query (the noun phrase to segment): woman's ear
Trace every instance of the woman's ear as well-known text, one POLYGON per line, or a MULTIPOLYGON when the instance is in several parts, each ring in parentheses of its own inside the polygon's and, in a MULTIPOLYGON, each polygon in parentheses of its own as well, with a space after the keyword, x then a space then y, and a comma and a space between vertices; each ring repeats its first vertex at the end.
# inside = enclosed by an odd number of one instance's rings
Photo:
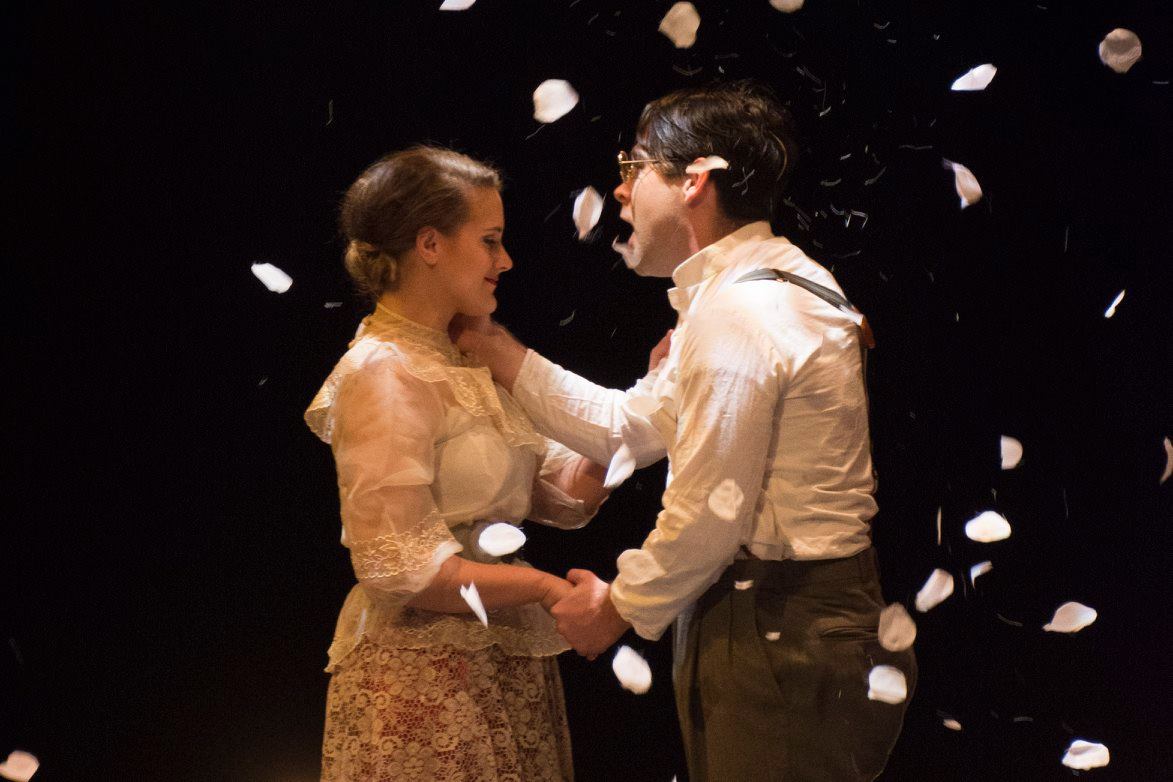
POLYGON ((439 261, 441 234, 435 227, 426 226, 417 233, 415 247, 416 251, 422 261, 429 266, 435 266, 439 261))

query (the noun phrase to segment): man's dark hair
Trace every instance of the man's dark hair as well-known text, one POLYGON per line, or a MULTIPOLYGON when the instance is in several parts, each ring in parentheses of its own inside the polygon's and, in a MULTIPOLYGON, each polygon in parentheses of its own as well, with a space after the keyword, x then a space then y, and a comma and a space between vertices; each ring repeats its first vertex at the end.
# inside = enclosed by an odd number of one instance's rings
POLYGON ((793 119, 769 87, 751 79, 678 90, 646 104, 637 126, 636 139, 649 157, 666 161, 656 166, 667 178, 679 178, 696 158, 715 155, 728 161, 729 169, 709 172, 716 187, 719 205, 728 218, 751 221, 772 219, 797 158, 798 146, 793 119))

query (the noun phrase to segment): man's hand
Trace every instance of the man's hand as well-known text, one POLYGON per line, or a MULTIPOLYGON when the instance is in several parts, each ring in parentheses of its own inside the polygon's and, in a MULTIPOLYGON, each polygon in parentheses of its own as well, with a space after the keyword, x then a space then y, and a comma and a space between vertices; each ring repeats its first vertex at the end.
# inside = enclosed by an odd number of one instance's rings
POLYGON ((449 337, 463 353, 475 353, 478 347, 482 346, 485 339, 493 334, 497 327, 488 314, 474 317, 457 314, 449 324, 449 337))
POLYGON ((617 612, 610 598, 610 585, 588 570, 571 569, 566 577, 574 586, 570 593, 557 603, 550 612, 556 621, 558 631, 575 649, 578 653, 592 660, 615 643, 630 626, 617 612))
POLYGON ((674 330, 670 329, 660 341, 652 350, 649 356, 648 373, 654 371, 667 356, 670 350, 671 341, 674 330))
POLYGON ((449 323, 449 337, 461 351, 489 369, 495 381, 511 392, 527 352, 525 347, 504 328, 486 316, 473 317, 458 315, 449 323))

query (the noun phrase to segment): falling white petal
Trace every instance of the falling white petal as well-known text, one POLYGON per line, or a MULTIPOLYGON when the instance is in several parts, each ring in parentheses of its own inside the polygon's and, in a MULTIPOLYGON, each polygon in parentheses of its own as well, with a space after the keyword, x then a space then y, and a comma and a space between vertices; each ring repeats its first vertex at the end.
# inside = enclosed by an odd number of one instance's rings
POLYGON ((868 698, 890 704, 900 704, 907 698, 907 686, 904 674, 897 668, 886 665, 877 665, 869 672, 869 685, 868 698))
POLYGON ((708 171, 729 168, 729 163, 723 157, 712 155, 706 157, 702 160, 689 165, 685 170, 685 174, 696 174, 708 171))
POLYGON ((1173 444, 1167 436, 1163 441, 1164 448, 1166 453, 1166 467, 1158 483, 1162 484, 1168 480, 1173 473, 1173 444))
POLYGON ((526 537, 523 531, 511 523, 498 522, 490 525, 482 530, 478 540, 480 548, 494 557, 501 557, 513 553, 524 545, 526 537))
POLYGON ((634 456, 626 444, 621 444, 611 459, 604 481, 604 487, 610 490, 615 489, 634 473, 636 461, 634 456))
POLYGON ((779 640, 781 635, 780 631, 767 631, 763 636, 769 641, 775 641, 779 640))
POLYGON ((747 590, 753 587, 754 580, 750 579, 751 580, 735 580, 734 585, 735 589, 741 591, 747 590))
POLYGON ((600 219, 603 207, 603 200, 599 193, 592 187, 588 186, 579 193, 574 202, 573 209, 573 219, 578 232, 579 240, 585 239, 600 219))
POLYGON ((253 274, 271 291, 282 294, 289 290, 293 282, 291 277, 279 268, 269 263, 254 263, 251 267, 253 274))
POLYGON ((943 726, 951 730, 958 731, 962 731, 962 725, 957 720, 950 718, 944 718, 943 721, 943 726))
POLYGON ((484 626, 488 627, 487 613, 481 600, 475 584, 470 582, 467 587, 461 586, 459 591, 461 596, 465 601, 484 626))
POLYGON ((676 48, 689 48, 695 43, 700 23, 700 18, 696 8, 691 2, 677 2, 668 11, 661 21, 658 30, 671 40, 676 48))
POLYGON ((943 165, 954 172, 955 184, 955 189, 961 200, 959 205, 963 209, 979 201, 982 197, 981 187, 973 173, 964 165, 950 161, 944 160, 943 165))
POLYGON ((894 603, 889 605, 881 612, 878 629, 879 641, 884 648, 890 651, 902 651, 912 646, 917 634, 917 628, 915 623, 901 603, 894 603))
POLYGON ((787 13, 792 13, 802 8, 805 0, 770 0, 770 5, 777 10, 787 13))
POLYGON ((1072 633, 1077 632, 1096 621, 1098 614, 1094 609, 1077 602, 1066 602, 1057 608, 1050 623, 1043 626, 1043 630, 1053 632, 1072 633))
POLYGON ((1022 458, 1024 452, 1023 447, 1021 442, 1015 438, 1003 435, 1000 442, 1001 458, 1001 467, 1004 471, 1016 468, 1019 464, 1022 458))
POLYGON ((979 563, 972 565, 969 572, 971 581, 971 584, 975 582, 977 577, 992 571, 992 561, 984 561, 979 563))
POLYGON ((1081 739, 1075 739, 1070 744, 1062 760, 1063 765, 1076 770, 1087 770, 1107 766, 1110 761, 1110 754, 1108 748, 1103 744, 1085 741, 1081 739))
POLYGON ((35 756, 27 752, 17 750, 10 753, 6 761, 0 764, 0 777, 15 782, 28 782, 39 769, 39 761, 35 756))
POLYGON ((942 545, 942 507, 939 505, 936 517, 937 545, 942 545))
POLYGON ((444 0, 444 1, 438 10, 445 11, 461 11, 466 10, 475 4, 476 0, 444 0))
POLYGON ((1102 62, 1117 73, 1125 73, 1142 57, 1142 47, 1138 36, 1132 31, 1121 28, 1117 28, 1108 33, 1099 46, 1099 56, 1102 62))
POLYGON ((966 523, 965 528, 965 533, 968 538, 977 542, 986 543, 996 542, 1007 539, 1011 534, 1011 527, 1006 518, 994 511, 987 510, 981 513, 966 523))
POLYGON ((1114 316, 1117 307, 1122 301, 1125 295, 1126 290, 1122 290, 1115 298, 1104 313, 1104 318, 1110 318, 1114 316))
POLYGON ((974 67, 965 74, 954 81, 951 87, 952 91, 982 91, 990 84, 998 69, 993 65, 988 63, 974 67))
POLYGON ((649 690, 652 683, 652 675, 649 665, 643 657, 625 644, 618 649, 612 663, 612 669, 622 687, 636 694, 644 694, 649 690))
POLYGON ((538 121, 544 123, 552 123, 572 110, 579 101, 579 95, 567 81, 558 79, 549 79, 541 83, 535 90, 533 94, 534 110, 534 118, 538 121))
POLYGON ((622 242, 616 237, 612 243, 612 249, 620 254, 626 266, 630 269, 637 272, 640 261, 636 255, 633 246, 627 242, 622 242))
POLYGON ((708 507, 718 518, 725 521, 732 522, 736 520, 744 500, 744 494, 740 488, 733 479, 724 479, 710 494, 708 500, 708 507))
POLYGON ((915 607, 920 612, 926 612, 946 599, 953 593, 954 585, 953 576, 948 572, 941 569, 934 569, 918 593, 915 600, 915 607))

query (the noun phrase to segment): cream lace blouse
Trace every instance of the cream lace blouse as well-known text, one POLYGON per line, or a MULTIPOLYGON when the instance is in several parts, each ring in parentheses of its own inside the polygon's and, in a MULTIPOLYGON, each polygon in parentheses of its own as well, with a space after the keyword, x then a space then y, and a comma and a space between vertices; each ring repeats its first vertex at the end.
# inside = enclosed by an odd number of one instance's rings
POLYGON ((454 554, 481 562, 499 562, 476 545, 481 528, 497 520, 518 524, 526 518, 566 529, 581 527, 591 518, 582 504, 555 486, 560 471, 574 469, 580 456, 536 433, 528 417, 505 390, 494 384, 487 368, 471 365, 443 333, 409 320, 380 305, 366 320, 304 415, 308 426, 333 449, 339 485, 343 544, 348 548, 358 582, 348 595, 339 617, 326 670, 330 671, 364 638, 403 649, 445 645, 471 650, 497 644, 511 655, 548 656, 569 649, 554 628, 554 623, 538 603, 492 611, 487 629, 471 614, 445 614, 407 607, 407 602, 430 583, 443 561, 454 554))

